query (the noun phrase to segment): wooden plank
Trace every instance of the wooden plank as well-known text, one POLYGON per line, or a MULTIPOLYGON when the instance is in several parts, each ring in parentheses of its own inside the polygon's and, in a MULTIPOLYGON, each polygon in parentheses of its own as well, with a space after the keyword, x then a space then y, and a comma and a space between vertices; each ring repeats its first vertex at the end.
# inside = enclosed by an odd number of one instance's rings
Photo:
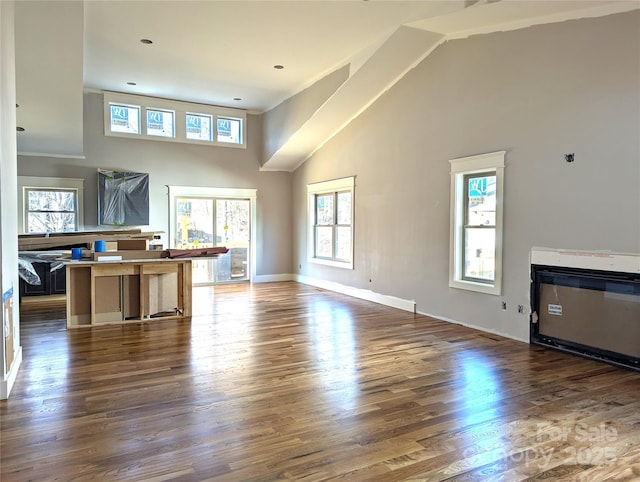
POLYGON ((92 254, 93 260, 97 260, 101 256, 121 256, 122 260, 131 260, 154 259, 168 258, 167 251, 157 250, 119 250, 117 251, 113 251, 94 253, 92 254))
POLYGON ((18 240, 19 250, 44 250, 73 245, 84 245, 88 247, 92 246, 96 240, 115 241, 122 240, 151 240, 156 233, 152 232, 137 232, 132 233, 122 232, 79 232, 75 233, 67 233, 53 234, 48 237, 41 235, 34 236, 28 235, 20 235, 18 240))
POLYGON ((66 264, 67 302, 67 318, 69 327, 82 324, 90 324, 91 316, 91 287, 92 283, 90 266, 79 266, 71 264, 66 264))
POLYGON ((146 275, 159 274, 178 273, 180 263, 176 262, 163 262, 161 263, 147 263, 141 264, 141 272, 146 275))
POLYGON ((140 265, 133 263, 117 263, 105 262, 104 264, 100 263, 92 265, 94 274, 95 277, 104 276, 112 276, 135 275, 140 274, 140 265))
POLYGON ((117 318, 110 317, 110 321, 123 320, 122 311, 123 309, 121 301, 121 276, 94 275, 94 284, 95 288, 94 295, 94 309, 95 313, 94 322, 97 322, 101 319, 99 315, 107 313, 119 313, 117 318))

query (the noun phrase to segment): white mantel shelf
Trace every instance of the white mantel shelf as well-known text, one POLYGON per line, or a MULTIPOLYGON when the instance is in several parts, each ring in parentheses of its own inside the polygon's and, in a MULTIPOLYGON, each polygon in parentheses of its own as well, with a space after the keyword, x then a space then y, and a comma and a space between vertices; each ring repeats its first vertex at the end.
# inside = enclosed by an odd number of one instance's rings
POLYGON ((617 272, 640 274, 640 254, 624 253, 617 253, 609 251, 587 251, 564 249, 556 249, 539 247, 535 247, 531 249, 530 264, 535 265, 542 265, 617 272))

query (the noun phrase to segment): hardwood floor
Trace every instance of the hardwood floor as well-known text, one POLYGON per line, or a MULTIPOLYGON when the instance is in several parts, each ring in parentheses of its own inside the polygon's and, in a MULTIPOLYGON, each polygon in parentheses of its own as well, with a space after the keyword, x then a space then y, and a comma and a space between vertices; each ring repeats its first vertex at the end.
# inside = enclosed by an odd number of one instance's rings
POLYGON ((295 283, 294 282, 195 288, 193 321, 158 321, 66 331, 64 306, 32 307, 20 314, 24 360, 10 400, 0 402, 0 474, 2 482, 34 480, 206 480, 235 481, 302 480, 392 481, 419 480, 487 481, 547 480, 560 481, 640 480, 640 374, 295 283))

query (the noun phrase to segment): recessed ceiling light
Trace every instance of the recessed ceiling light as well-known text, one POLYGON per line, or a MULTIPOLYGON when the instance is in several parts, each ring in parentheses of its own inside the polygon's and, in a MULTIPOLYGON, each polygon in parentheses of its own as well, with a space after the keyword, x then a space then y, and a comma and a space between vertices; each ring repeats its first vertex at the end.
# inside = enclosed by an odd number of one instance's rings
POLYGON ((279 64, 277 64, 272 67, 275 69, 280 70, 284 69, 284 66, 279 64))
POLYGON ((24 132, 25 130, 25 128, 18 126, 17 125, 16 130, 19 132, 24 132))
POLYGON ((144 44, 148 45, 153 43, 153 41, 149 39, 143 38, 144 39, 140 39, 140 41, 143 45, 144 44))
POLYGON ((127 85, 134 86, 138 84, 135 82, 127 82, 127 85))

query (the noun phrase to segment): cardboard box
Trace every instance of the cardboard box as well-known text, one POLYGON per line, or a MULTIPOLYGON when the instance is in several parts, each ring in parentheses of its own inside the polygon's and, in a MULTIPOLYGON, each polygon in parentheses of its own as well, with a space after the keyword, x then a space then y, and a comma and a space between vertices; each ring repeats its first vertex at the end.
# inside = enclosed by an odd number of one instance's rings
POLYGON ((136 239, 134 240, 118 240, 116 250, 149 250, 149 240, 145 239, 136 239))

